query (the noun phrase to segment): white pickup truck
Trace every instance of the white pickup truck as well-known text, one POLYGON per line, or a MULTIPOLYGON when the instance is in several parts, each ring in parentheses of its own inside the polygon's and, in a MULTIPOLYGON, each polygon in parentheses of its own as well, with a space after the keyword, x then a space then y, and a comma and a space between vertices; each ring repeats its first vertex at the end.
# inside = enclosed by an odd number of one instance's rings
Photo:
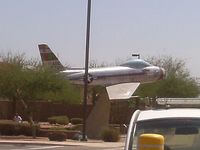
POLYGON ((158 134, 164 136, 164 143, 163 150, 200 150, 200 99, 195 99, 189 98, 185 99, 179 98, 173 99, 158 99, 157 102, 167 107, 160 109, 154 109, 141 111, 139 110, 135 111, 132 117, 130 122, 125 145, 125 150, 140 150, 137 146, 138 141, 138 137, 143 134, 158 134))

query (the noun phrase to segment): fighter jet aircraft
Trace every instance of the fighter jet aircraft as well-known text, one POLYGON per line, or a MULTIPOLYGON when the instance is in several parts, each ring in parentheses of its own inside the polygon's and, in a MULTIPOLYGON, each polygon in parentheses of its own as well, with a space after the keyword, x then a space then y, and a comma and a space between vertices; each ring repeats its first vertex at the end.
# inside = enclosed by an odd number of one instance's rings
MULTIPOLYGON (((140 84, 140 83, 144 83, 155 82, 155 81, 163 79, 165 75, 165 71, 164 69, 157 66, 154 66, 147 62, 141 59, 132 59, 118 66, 108 67, 96 68, 92 68, 88 70, 88 81, 89 85, 101 85, 106 87, 108 94, 110 99, 126 99, 131 97, 134 92, 140 84)), ((58 59, 48 46, 49 45, 43 44, 39 44, 41 45, 38 45, 41 57, 43 64, 54 68, 55 69, 59 70, 61 74, 62 74, 74 84, 84 84, 84 78, 85 72, 84 68, 65 68, 58 59)))

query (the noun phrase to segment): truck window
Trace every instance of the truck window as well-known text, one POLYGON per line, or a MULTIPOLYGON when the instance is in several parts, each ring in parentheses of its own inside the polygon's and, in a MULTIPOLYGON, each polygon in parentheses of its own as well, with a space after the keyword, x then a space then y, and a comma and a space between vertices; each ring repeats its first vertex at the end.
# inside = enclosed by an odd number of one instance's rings
POLYGON ((184 118, 178 119, 180 118, 177 118, 173 119, 158 119, 154 120, 142 121, 137 122, 136 127, 135 133, 133 134, 132 149, 136 150, 137 139, 140 134, 149 133, 154 133, 163 135, 165 139, 165 150, 199 150, 200 148, 200 119, 196 118, 184 118))

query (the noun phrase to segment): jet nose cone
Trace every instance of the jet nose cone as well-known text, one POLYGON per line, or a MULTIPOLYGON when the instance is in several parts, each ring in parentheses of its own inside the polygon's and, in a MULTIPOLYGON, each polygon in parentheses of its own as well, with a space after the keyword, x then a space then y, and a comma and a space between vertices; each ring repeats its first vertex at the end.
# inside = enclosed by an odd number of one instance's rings
POLYGON ((165 74, 165 69, 164 68, 160 68, 160 78, 159 79, 161 80, 165 78, 166 72, 165 74))

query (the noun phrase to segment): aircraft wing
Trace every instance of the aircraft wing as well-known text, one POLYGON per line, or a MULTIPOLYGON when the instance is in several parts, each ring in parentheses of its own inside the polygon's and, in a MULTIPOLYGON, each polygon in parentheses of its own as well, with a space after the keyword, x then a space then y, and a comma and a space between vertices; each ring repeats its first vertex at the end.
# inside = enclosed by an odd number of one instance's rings
POLYGON ((132 95, 136 90, 140 84, 139 82, 135 83, 125 83, 109 86, 107 86, 106 89, 110 100, 115 99, 127 99, 131 98, 132 95))

